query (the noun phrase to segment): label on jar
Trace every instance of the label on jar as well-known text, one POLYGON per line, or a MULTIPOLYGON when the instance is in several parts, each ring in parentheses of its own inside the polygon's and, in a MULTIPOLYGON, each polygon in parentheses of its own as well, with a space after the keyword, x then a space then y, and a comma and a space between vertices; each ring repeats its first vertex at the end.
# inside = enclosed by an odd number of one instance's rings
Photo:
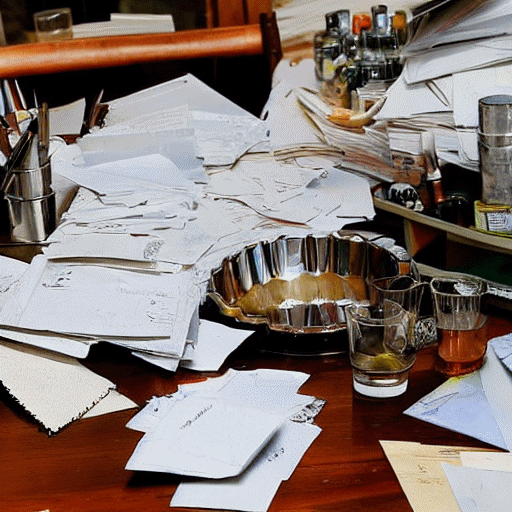
POLYGON ((512 206, 502 205, 491 205, 476 201, 475 204, 475 226, 477 230, 507 236, 512 236, 512 206))

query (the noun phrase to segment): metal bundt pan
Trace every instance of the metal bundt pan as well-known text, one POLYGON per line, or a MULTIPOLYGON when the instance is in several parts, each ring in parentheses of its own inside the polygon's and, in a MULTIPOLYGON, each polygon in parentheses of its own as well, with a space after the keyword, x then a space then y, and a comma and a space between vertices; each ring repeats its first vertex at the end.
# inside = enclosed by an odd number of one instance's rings
POLYGON ((284 236, 270 242, 260 242, 247 247, 233 256, 224 259, 220 267, 212 272, 208 294, 216 303, 223 314, 251 324, 265 324, 274 331, 299 334, 332 332, 346 328, 344 306, 353 302, 362 302, 368 299, 368 279, 409 274, 418 277, 416 265, 406 251, 381 235, 339 231, 326 236, 309 235, 302 237, 284 236))

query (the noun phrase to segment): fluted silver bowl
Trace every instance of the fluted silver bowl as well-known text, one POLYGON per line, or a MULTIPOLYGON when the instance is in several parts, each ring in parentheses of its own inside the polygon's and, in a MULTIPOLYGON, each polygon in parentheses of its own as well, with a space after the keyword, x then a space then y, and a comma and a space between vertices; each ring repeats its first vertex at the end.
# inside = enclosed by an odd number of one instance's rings
POLYGON ((302 237, 284 236, 270 242, 260 242, 246 247, 235 255, 224 259, 220 267, 212 272, 209 287, 209 295, 216 303, 223 314, 251 324, 267 324, 271 330, 290 333, 326 333, 346 328, 344 308, 349 303, 366 301, 368 297, 368 280, 373 278, 388 277, 407 274, 417 277, 418 273, 416 266, 406 250, 384 236, 372 233, 355 233, 342 230, 326 236, 309 235, 302 237))

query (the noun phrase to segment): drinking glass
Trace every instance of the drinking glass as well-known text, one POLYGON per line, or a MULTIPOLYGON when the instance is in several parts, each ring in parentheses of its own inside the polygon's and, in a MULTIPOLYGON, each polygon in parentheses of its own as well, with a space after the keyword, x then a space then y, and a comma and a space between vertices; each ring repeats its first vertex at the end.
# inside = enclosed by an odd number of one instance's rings
POLYGON ((350 360, 353 372, 353 384, 355 391, 363 395, 374 397, 392 397, 400 395, 405 392, 408 382, 409 373, 416 359, 417 348, 414 342, 412 325, 413 319, 408 311, 396 302, 386 299, 379 304, 373 305, 351 304, 345 308, 349 345, 350 360))
POLYGON ((70 8, 66 7, 51 9, 37 12, 33 14, 37 42, 38 41, 52 41, 72 38, 72 17, 70 8))
POLYGON ((481 367, 483 363, 487 345, 486 328, 486 317, 481 311, 482 296, 487 292, 487 285, 484 280, 470 276, 453 278, 435 278, 431 280, 430 284, 438 333, 438 343, 435 366, 438 371, 447 376, 455 376, 469 373, 481 367))
POLYGON ((426 313, 422 307, 422 301, 426 291, 428 291, 428 283, 423 282, 416 280, 412 275, 401 275, 397 276, 373 279, 369 283, 369 299, 371 304, 378 304, 387 299, 397 303, 403 307, 411 316, 411 328, 413 331, 414 341, 419 348, 434 344, 437 340, 437 335, 435 321, 430 308, 426 313))

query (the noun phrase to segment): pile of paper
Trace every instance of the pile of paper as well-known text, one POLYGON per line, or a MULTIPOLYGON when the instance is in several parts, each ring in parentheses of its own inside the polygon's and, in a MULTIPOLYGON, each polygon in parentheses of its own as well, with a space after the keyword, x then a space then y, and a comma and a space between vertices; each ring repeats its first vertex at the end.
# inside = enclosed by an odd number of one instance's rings
MULTIPOLYGON (((512 477, 512 454, 471 448, 451 447, 430 447, 414 443, 398 443, 391 441, 381 441, 382 445, 415 512, 435 510, 474 512, 482 510, 505 511, 510 509, 512 477)), ((405 414, 422 420, 472 437, 508 452, 512 449, 512 333, 489 340, 484 364, 479 370, 464 376, 451 378, 406 410, 405 414)))
POLYGON ((348 170, 353 173, 364 175, 366 182, 382 181, 389 182, 395 181, 396 169, 393 168, 385 122, 375 123, 359 128, 344 128, 329 120, 335 109, 321 94, 314 74, 314 63, 312 59, 303 59, 299 65, 292 65, 288 60, 282 60, 275 69, 273 85, 269 99, 262 114, 270 128, 270 146, 276 159, 286 162, 293 162, 302 165, 308 159, 317 157, 329 163, 323 167, 334 167, 348 170))
POLYGON ((429 512, 433 510, 442 510, 446 512, 471 512, 488 511, 505 512, 509 510, 512 497, 510 490, 512 481, 512 454, 488 450, 457 446, 427 445, 414 442, 381 441, 381 445, 391 465, 414 512, 429 512))
MULTIPOLYGON (((50 434, 54 434, 76 419, 123 409, 136 407, 135 403, 115 391, 115 384, 95 374, 79 363, 74 357, 85 357, 89 347, 87 340, 63 336, 53 336, 47 332, 36 332, 29 330, 12 330, 4 326, 0 331, 1 336, 21 343, 0 341, 0 381, 14 399, 50 434)), ((21 285, 29 268, 27 263, 1 256, 0 261, 0 309, 7 311, 12 305, 11 299, 21 285)))
POLYGON ((82 264, 54 261, 40 255, 35 257, 30 266, 5 257, 0 258, 2 265, 0 299, 0 335, 4 338, 37 348, 81 359, 87 357, 91 345, 102 341, 125 347, 134 355, 173 372, 180 363, 190 369, 212 371, 219 369, 226 357, 254 331, 243 329, 236 329, 198 318, 199 290, 190 271, 175 274, 146 271, 98 264, 82 264))
MULTIPOLYGON (((172 371, 181 363, 190 368, 215 370, 250 331, 224 333, 228 337, 214 336, 198 315, 199 306, 205 298, 210 274, 227 257, 255 242, 273 240, 283 235, 330 234, 348 223, 373 218, 374 211, 368 180, 334 168, 332 160, 309 154, 285 162, 274 158, 270 134, 284 129, 251 115, 189 74, 110 102, 103 124, 69 145, 52 136, 51 155, 52 174, 80 185, 78 193, 44 248, 44 255, 35 257, 17 287, 10 291, 0 312, 0 334, 8 339, 83 358, 92 344, 101 341, 123 346, 142 359, 172 371)), ((83 102, 77 102, 50 112, 51 134, 77 133, 81 125, 77 120, 84 111, 83 102), (77 127, 70 126, 69 119, 75 119, 77 127)))
POLYGON ((154 397, 126 426, 144 433, 125 469, 139 471, 156 471, 198 477, 180 484, 171 502, 171 506, 259 511, 267 510, 281 482, 289 478, 305 452, 320 432, 320 428, 312 423, 325 402, 314 397, 298 394, 298 389, 310 376, 299 372, 272 370, 238 371, 230 370, 222 376, 193 384, 182 385, 172 396, 154 397))
MULTIPOLYGON (((397 130, 407 133, 428 130, 434 133, 438 157, 445 162, 453 163, 471 170, 478 170, 479 157, 477 140, 478 122, 478 100, 483 97, 498 94, 512 94, 510 77, 512 73, 512 32, 509 21, 512 17, 512 7, 510 2, 489 0, 450 0, 424 3, 413 10, 413 37, 403 48, 404 66, 401 76, 388 90, 386 104, 374 118, 386 121, 397 130)), ((408 153, 415 155, 415 147, 412 143, 408 153)), ((391 135, 391 150, 395 149, 391 135)))

